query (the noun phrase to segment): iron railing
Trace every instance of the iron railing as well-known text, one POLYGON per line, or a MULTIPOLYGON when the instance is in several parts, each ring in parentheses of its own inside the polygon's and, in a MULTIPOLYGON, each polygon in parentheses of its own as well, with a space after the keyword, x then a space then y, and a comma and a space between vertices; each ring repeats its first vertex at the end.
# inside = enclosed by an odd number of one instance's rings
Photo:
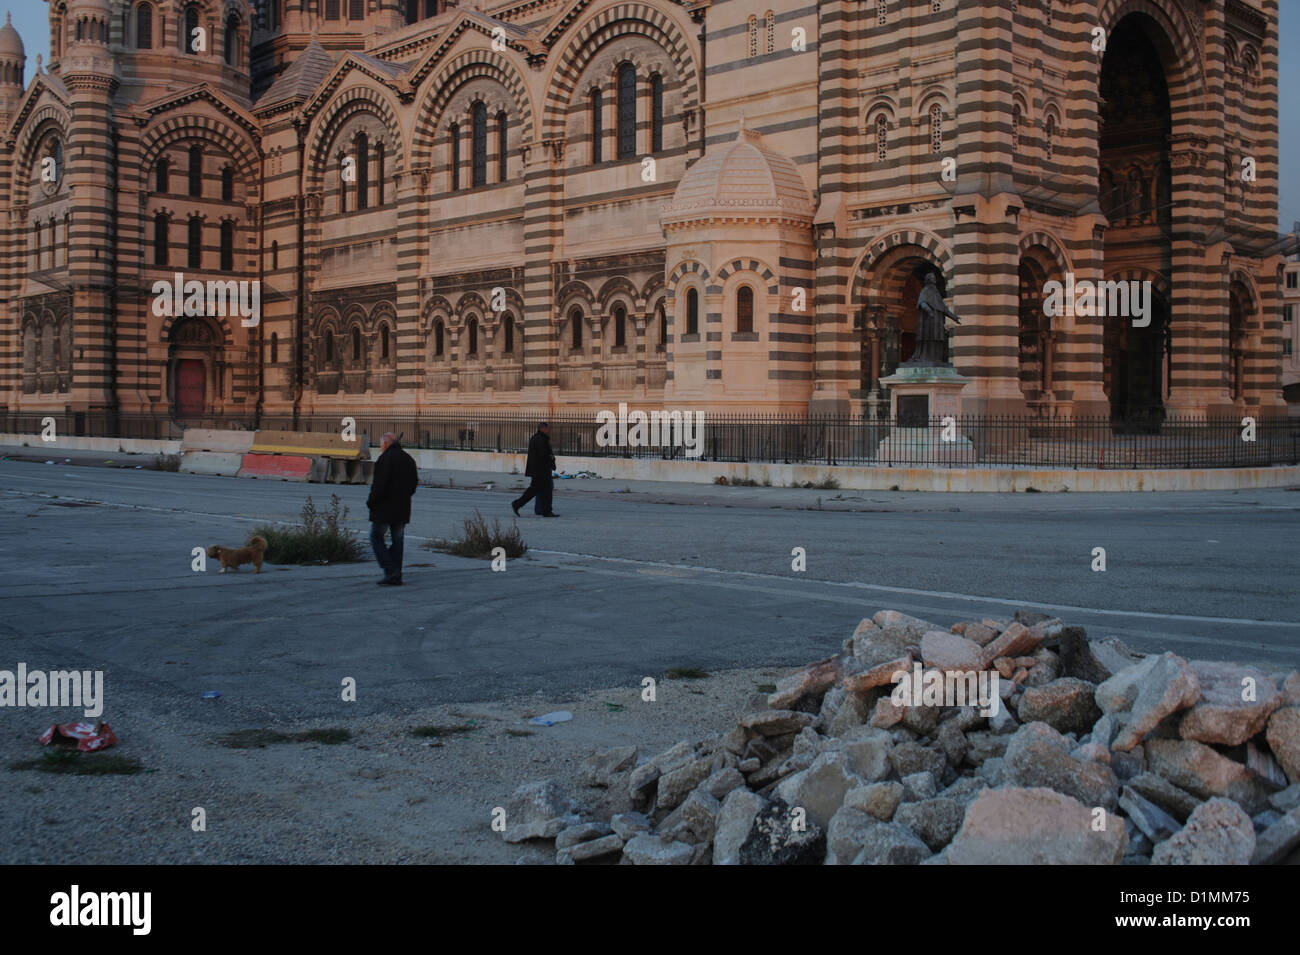
MULTIPOLYGON (((889 419, 768 415, 704 414, 696 456, 685 444, 691 433, 668 433, 669 444, 602 443, 595 413, 466 411, 354 412, 356 433, 377 444, 382 432, 398 433, 406 447, 518 453, 525 451, 539 419, 549 422, 553 448, 558 456, 604 457, 865 466, 1106 469, 1255 467, 1300 464, 1300 420, 1260 419, 1251 428, 1239 418, 1168 417, 1135 425, 1102 417, 1041 419, 1022 416, 966 416, 931 420, 928 428, 904 427, 889 419)), ((52 417, 58 435, 146 439, 179 439, 186 428, 294 430, 290 415, 230 415, 184 418, 145 414, 0 412, 0 433, 30 435, 30 445, 38 448, 44 420, 52 417)), ((295 430, 338 432, 342 425, 342 413, 303 413, 295 430)))

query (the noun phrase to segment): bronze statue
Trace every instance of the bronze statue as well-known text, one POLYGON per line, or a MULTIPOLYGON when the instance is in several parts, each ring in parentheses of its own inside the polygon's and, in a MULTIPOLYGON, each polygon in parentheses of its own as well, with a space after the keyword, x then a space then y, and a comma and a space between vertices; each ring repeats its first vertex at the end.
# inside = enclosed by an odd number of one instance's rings
POLYGON ((919 297, 917 305, 919 317, 915 351, 906 364, 946 364, 946 345, 945 316, 960 324, 960 320, 946 305, 937 287, 936 274, 932 272, 926 276, 925 285, 919 297))

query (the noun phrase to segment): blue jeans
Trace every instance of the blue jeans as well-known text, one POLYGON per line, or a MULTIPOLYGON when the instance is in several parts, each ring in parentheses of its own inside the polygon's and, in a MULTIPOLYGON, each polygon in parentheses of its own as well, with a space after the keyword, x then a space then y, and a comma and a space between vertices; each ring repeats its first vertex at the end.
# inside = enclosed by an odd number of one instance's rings
POLYGON ((373 523, 370 538, 376 559, 388 578, 401 578, 404 540, 404 524, 373 523), (385 546, 385 536, 387 532, 391 532, 392 546, 385 546))

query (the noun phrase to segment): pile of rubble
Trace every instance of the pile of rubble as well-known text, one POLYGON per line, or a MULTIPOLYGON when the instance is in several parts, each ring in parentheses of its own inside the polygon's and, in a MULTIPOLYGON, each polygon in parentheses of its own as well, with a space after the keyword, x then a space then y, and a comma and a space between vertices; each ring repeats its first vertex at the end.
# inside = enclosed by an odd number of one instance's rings
POLYGON ((754 696, 732 731, 641 759, 635 746, 597 752, 582 766, 582 811, 557 780, 523 785, 506 805, 504 839, 554 839, 558 863, 652 864, 1266 864, 1300 861, 1300 671, 1279 680, 1251 667, 1131 652, 1116 640, 1089 641, 1081 628, 1021 610, 1014 619, 959 623, 947 631, 896 611, 882 611, 859 625, 841 653, 783 678, 772 694, 754 696), (948 674, 948 693, 901 695, 899 675, 948 674), (953 687, 971 688, 971 694, 953 697, 953 687))

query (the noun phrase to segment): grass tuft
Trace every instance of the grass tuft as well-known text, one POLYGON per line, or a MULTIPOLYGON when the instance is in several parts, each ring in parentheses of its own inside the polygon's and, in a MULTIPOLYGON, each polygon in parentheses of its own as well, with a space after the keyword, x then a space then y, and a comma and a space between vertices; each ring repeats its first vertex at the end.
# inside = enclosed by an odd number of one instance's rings
POLYGON ((699 668, 693 667, 676 667, 666 671, 666 678, 671 679, 701 679, 708 678, 709 674, 705 671, 699 668))
POLYGON ((263 525, 254 529, 253 534, 262 536, 267 542, 265 561, 275 564, 305 564, 357 562, 363 559, 362 551, 356 532, 344 526, 350 513, 336 494, 332 494, 328 510, 318 510, 309 494, 303 509, 299 526, 263 525))
POLYGON ((450 539, 440 538, 430 541, 426 546, 430 549, 451 553, 456 556, 485 559, 492 558, 494 548, 501 547, 509 559, 523 556, 528 546, 523 542, 517 525, 512 525, 508 531, 502 529, 499 520, 495 519, 490 528, 480 512, 476 509, 473 517, 464 519, 462 536, 450 539))
POLYGON ((240 730, 225 734, 217 739, 217 743, 228 748, 241 749, 262 748, 274 744, 294 742, 314 742, 333 745, 350 741, 352 737, 349 730, 340 728, 324 729, 316 729, 287 734, 265 728, 240 730))

